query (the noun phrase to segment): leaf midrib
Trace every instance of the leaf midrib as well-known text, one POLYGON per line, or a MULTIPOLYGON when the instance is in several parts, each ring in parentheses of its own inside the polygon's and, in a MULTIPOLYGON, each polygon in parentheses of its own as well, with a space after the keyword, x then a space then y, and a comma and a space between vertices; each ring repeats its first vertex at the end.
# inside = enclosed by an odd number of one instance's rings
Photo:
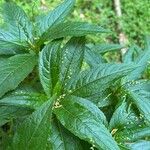
MULTIPOLYGON (((52 106, 53 102, 51 102, 50 106, 45 110, 44 114, 45 114, 41 120, 40 121, 40 122, 36 127, 34 131, 31 135, 31 136, 27 142, 29 146, 29 144, 30 144, 32 139, 39 128, 41 124, 41 123, 44 119, 47 112, 48 114, 47 110, 48 112, 48 108, 49 110, 51 106, 52 108, 53 104, 52 106)), ((52 109, 51 112, 50 113, 52 113, 52 109)), ((52 114, 50 114, 50 115, 51 115, 52 114)))
MULTIPOLYGON (((86 83, 83 85, 82 85, 76 89, 74 89, 74 91, 70 93, 70 95, 83 88, 89 85, 90 84, 91 84, 99 80, 101 80, 105 78, 109 77, 117 73, 121 73, 123 71, 117 71, 119 72, 115 72, 111 74, 101 77, 98 78, 90 82, 86 83)), ((130 70, 129 68, 128 70, 130 70)), ((122 76, 124 76, 123 74, 122 76)), ((126 69, 126 71, 127 71, 127 70, 126 69)), ((118 76, 119 76, 119 75, 118 74, 118 76)), ((120 76, 121 76, 121 75, 120 74, 120 76)), ((113 80, 114 80, 114 79, 113 78, 113 80)), ((79 80, 78 79, 78 81, 79 81, 79 80)))

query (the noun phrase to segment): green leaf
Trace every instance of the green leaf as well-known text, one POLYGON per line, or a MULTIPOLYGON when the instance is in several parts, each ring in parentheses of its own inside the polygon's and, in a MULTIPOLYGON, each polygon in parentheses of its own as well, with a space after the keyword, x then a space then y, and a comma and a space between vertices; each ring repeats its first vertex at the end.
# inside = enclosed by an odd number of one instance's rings
POLYGON ((65 46, 62 51, 62 57, 60 65, 61 70, 60 71, 60 79, 62 83, 62 85, 66 83, 67 82, 66 80, 71 78, 75 75, 77 75, 80 71, 81 69, 84 56, 84 48, 85 40, 82 36, 81 38, 73 38, 70 40, 69 41, 65 46))
POLYGON ((52 123, 52 129, 50 135, 48 139, 49 143, 48 141, 48 148, 46 149, 51 150, 82 150, 82 147, 80 141, 79 143, 79 139, 72 134, 67 130, 56 120, 55 122, 55 119, 52 123))
POLYGON ((41 39, 45 40, 50 39, 55 39, 64 37, 69 36, 74 36, 79 37, 84 36, 88 34, 95 34, 102 33, 106 33, 109 31, 99 26, 90 24, 89 23, 81 22, 65 22, 60 24, 55 27, 54 27, 46 33, 45 33, 41 39))
POLYGON ((129 48, 124 55, 123 54, 122 60, 124 63, 128 63, 133 62, 133 57, 134 51, 134 47, 133 46, 129 48))
POLYGON ((70 96, 72 97, 67 97, 61 101, 60 106, 60 107, 55 108, 55 110, 54 111, 57 117, 60 121, 67 129, 80 138, 86 141, 87 141, 93 145, 95 145, 98 149, 109 150, 119 150, 119 149, 116 143, 109 132, 104 125, 102 121, 104 119, 100 119, 101 115, 96 112, 96 115, 95 112, 96 110, 92 111, 93 109, 93 105, 91 108, 88 101, 78 97, 70 96), (81 101, 84 100, 84 102, 81 101), (87 104, 85 103, 86 101, 87 103, 87 104))
POLYGON ((37 92, 34 88, 34 90, 30 88, 25 86, 24 88, 24 86, 20 88, 16 88, 18 89, 14 91, 9 94, 5 95, 1 100, 0 98, 0 126, 5 124, 13 119, 14 119, 27 115, 32 113, 34 109, 36 109, 43 104, 46 99, 47 101, 47 97, 44 94, 38 93, 37 92))
POLYGON ((0 126, 1 126, 13 119, 14 119, 25 116, 25 115, 29 115, 33 110, 32 110, 29 108, 25 108, 17 106, 7 105, 3 105, 5 106, 0 106, 0 126))
POLYGON ((53 92, 53 88, 54 88, 58 80, 59 76, 59 63, 61 60, 61 56, 60 47, 61 41, 54 41, 52 42, 51 42, 47 45, 44 48, 40 54, 39 61, 39 71, 41 83, 45 91, 48 96, 51 96, 53 92))
POLYGON ((25 41, 23 40, 29 41, 27 40, 32 40, 32 25, 30 21, 25 13, 22 9, 23 8, 21 8, 14 3, 10 2, 9 3, 5 3, 3 6, 2 15, 3 13, 4 21, 8 23, 7 24, 9 29, 12 33, 16 33, 16 35, 22 42, 22 40, 25 41))
POLYGON ((114 112, 109 124, 109 128, 112 130, 114 128, 118 128, 123 125, 124 127, 124 125, 127 121, 128 117, 127 108, 127 104, 128 103, 124 102, 114 111, 116 112, 114 112))
POLYGON ((95 103, 96 101, 96 104, 99 108, 108 106, 112 104, 113 103, 112 98, 112 91, 110 89, 106 89, 106 90, 100 93, 101 94, 94 95, 90 97, 87 98, 89 99, 93 102, 95 103))
POLYGON ((150 108, 149 110, 150 106, 150 100, 149 102, 150 96, 150 92, 149 92, 142 90, 136 91, 128 90, 128 94, 133 102, 137 107, 146 120, 150 123, 150 108))
POLYGON ((146 137, 150 137, 150 127, 144 127, 146 128, 141 128, 133 130, 132 131, 132 140, 137 141, 135 140, 141 139, 146 137))
POLYGON ((110 88, 107 88, 107 89, 96 94, 86 97, 86 99, 87 99, 96 105, 97 107, 101 108, 111 105, 113 103, 112 98, 113 94, 110 88))
POLYGON ((18 92, 13 92, 12 94, 8 95, 7 94, 4 98, 0 99, 0 106, 14 106, 18 107, 27 108, 32 110, 33 108, 33 110, 39 107, 46 99, 45 95, 38 93, 28 92, 20 91, 18 92))
POLYGON ((65 19, 71 11, 74 5, 75 1, 76 0, 66 0, 62 3, 52 11, 50 11, 47 15, 43 16, 43 15, 38 17, 37 20, 37 22, 36 23, 39 29, 40 35, 41 35, 45 32, 51 28, 64 21, 65 19))
POLYGON ((70 99, 76 102, 77 103, 79 103, 79 105, 85 108, 90 112, 96 117, 95 120, 97 119, 97 120, 102 122, 105 126, 108 126, 108 123, 106 118, 102 111, 94 104, 88 100, 82 98, 76 97, 71 97, 70 99))
POLYGON ((142 90, 149 92, 150 92, 150 81, 146 79, 142 79, 140 80, 128 82, 128 84, 126 84, 126 89, 131 89, 133 91, 139 92, 137 91, 142 90))
POLYGON ((13 142, 12 147, 13 145, 14 150, 20 150, 20 149, 24 150, 28 149, 33 150, 46 149, 47 141, 50 129, 50 127, 52 111, 53 104, 56 98, 55 99, 55 96, 46 102, 30 116, 24 120, 24 121, 17 130, 14 136, 13 142))
POLYGON ((140 141, 138 141, 134 143, 128 144, 127 145, 130 149, 131 150, 149 150, 150 148, 150 141, 142 140, 140 141))
POLYGON ((109 127, 111 130, 116 129, 120 129, 126 126, 129 126, 129 124, 134 122, 135 120, 135 118, 133 114, 132 113, 131 109, 128 105, 127 102, 124 101, 120 104, 122 105, 120 105, 116 108, 114 113, 113 114, 109 124, 109 127))
MULTIPOLYGON (((150 127, 141 127, 141 124, 139 128, 139 125, 135 125, 134 127, 130 127, 124 128, 125 129, 121 131, 116 133, 115 137, 116 135, 116 138, 115 139, 119 142, 123 142, 130 143, 140 140, 145 139, 150 137, 150 127)), ((143 123, 142 124, 143 126, 143 123)))
POLYGON ((148 64, 148 62, 150 59, 150 51, 145 51, 142 53, 141 54, 136 60, 135 63, 141 65, 141 67, 135 70, 128 78, 128 79, 133 80, 140 78, 143 73, 145 70, 148 64))
POLYGON ((124 87, 125 92, 129 97, 131 102, 132 101, 134 103, 139 110, 142 115, 146 120, 147 121, 150 123, 150 116, 149 118, 150 110, 149 111, 150 104, 150 100, 149 102, 150 96, 150 82, 149 82, 145 80, 140 80, 138 81, 132 82, 128 84, 124 87))
POLYGON ((117 44, 97 44, 93 46, 92 49, 93 50, 99 53, 99 54, 103 54, 107 52, 119 50, 124 47, 124 46, 117 44))
POLYGON ((146 47, 144 50, 144 51, 139 50, 139 48, 137 47, 132 47, 137 51, 139 51, 138 55, 134 61, 134 63, 139 65, 142 66, 138 68, 134 71, 128 76, 127 76, 126 80, 130 80, 128 81, 135 80, 141 78, 142 75, 146 68, 147 68, 149 60, 150 60, 150 49, 148 45, 148 41, 146 47))
POLYGON ((134 65, 116 64, 101 64, 101 65, 91 69, 87 71, 84 71, 67 85, 66 86, 67 89, 71 90, 70 93, 71 94, 72 94, 83 97, 89 97, 93 95, 93 96, 105 90, 109 87, 114 83, 114 79, 115 81, 118 79, 126 75, 130 72, 134 70, 137 67, 134 65))
POLYGON ((15 36, 16 35, 9 32, 3 31, 5 30, 0 29, 0 55, 9 55, 7 54, 12 55, 22 53, 24 53, 26 51, 27 45, 24 44, 26 43, 23 43, 15 36))
POLYGON ((37 62, 36 57, 37 59, 36 55, 32 54, 19 54, 21 55, 16 55, 9 58, 3 61, 1 61, 0 66, 0 97, 6 93, 7 92, 14 89, 18 86, 20 82, 24 80, 27 76, 33 69, 35 65, 37 62))
MULTIPOLYGON (((80 104, 80 105, 84 107, 94 115, 95 115, 96 118, 94 119, 97 119, 102 122, 105 126, 108 126, 108 123, 106 118, 103 112, 94 104, 88 100, 81 98, 75 98, 75 101, 80 104)), ((71 99, 74 100, 74 98, 71 99)))
POLYGON ((94 51, 87 47, 85 47, 85 60, 90 66, 91 67, 95 67, 95 65, 98 65, 102 63, 106 63, 106 60, 99 54, 95 51, 94 51))

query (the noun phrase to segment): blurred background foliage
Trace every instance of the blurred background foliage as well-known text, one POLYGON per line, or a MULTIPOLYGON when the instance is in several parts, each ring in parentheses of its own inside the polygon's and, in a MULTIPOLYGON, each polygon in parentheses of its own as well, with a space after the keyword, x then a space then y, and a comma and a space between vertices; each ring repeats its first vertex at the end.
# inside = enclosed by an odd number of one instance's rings
MULTIPOLYGON (((90 36, 90 40, 93 42, 101 42, 108 41, 118 43, 119 41, 118 37, 119 38, 117 29, 117 25, 118 19, 115 13, 114 5, 113 0, 76 0, 76 5, 74 11, 69 19, 71 20, 80 21, 85 21, 95 23, 106 28, 111 30, 113 32, 110 34, 103 34, 96 37, 94 36, 90 36)), ((122 32, 124 32, 128 40, 128 44, 131 45, 134 43, 138 43, 138 45, 143 45, 144 37, 144 35, 146 35, 150 34, 150 0, 121 0, 122 17, 120 18, 122 22, 122 32)), ((17 3, 18 5, 22 6, 24 10, 28 13, 32 20, 34 20, 36 15, 38 15, 46 12, 53 9, 53 8, 59 4, 63 0, 1 0, 0 3, 1 4, 5 1, 13 1, 17 3)))

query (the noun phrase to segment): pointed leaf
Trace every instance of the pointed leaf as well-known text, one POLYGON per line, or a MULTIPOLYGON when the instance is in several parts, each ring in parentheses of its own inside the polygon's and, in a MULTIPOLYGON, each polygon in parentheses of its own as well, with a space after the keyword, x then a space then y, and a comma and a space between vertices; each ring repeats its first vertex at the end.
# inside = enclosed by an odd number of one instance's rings
POLYGON ((150 59, 150 49, 149 51, 145 51, 142 53, 141 54, 136 60, 135 63, 141 65, 141 67, 137 69, 133 72, 131 73, 127 79, 128 80, 132 80, 139 79, 142 75, 146 68, 148 64, 148 62, 150 59))
POLYGON ((55 108, 55 110, 54 111, 57 117, 64 126, 74 134, 80 138, 87 141, 92 144, 96 146, 98 149, 109 150, 119 150, 119 149, 116 143, 109 132, 103 124, 102 120, 98 118, 97 113, 95 116, 95 113, 90 110, 93 108, 87 109, 81 101, 84 100, 77 97, 72 97, 74 96, 70 97, 66 97, 60 104, 61 104, 60 107, 55 108))
POLYGON ((123 48, 123 46, 118 44, 97 44, 93 46, 92 49, 93 50, 99 53, 99 54, 103 54, 107 52, 119 50, 122 48, 123 48))
POLYGON ((101 65, 87 71, 82 72, 82 73, 73 80, 67 85, 66 86, 67 89, 71 90, 70 93, 76 95, 83 97, 89 97, 96 94, 100 93, 100 92, 105 90, 109 87, 110 87, 113 82, 114 84, 114 80, 118 79, 126 75, 130 72, 134 70, 137 67, 134 65, 114 64, 101 64, 101 65))
POLYGON ((99 93, 90 97, 87 98, 93 101, 91 102, 96 102, 96 104, 99 108, 108 106, 112 104, 113 103, 112 98, 112 91, 110 89, 106 89, 106 90, 102 92, 99 94, 99 93))
POLYGON ((38 93, 33 93, 29 92, 31 93, 27 92, 29 93, 22 91, 14 93, 13 93, 4 97, 5 98, 0 99, 0 106, 13 106, 25 108, 34 109, 38 108, 46 99, 45 95, 38 93))
POLYGON ((135 121, 135 117, 133 116, 132 118, 132 112, 125 101, 120 105, 119 105, 113 114, 109 124, 109 127, 111 130, 116 129, 120 129, 126 126, 129 126, 129 124, 134 122, 135 121))
POLYGON ((14 3, 10 2, 3 4, 3 8, 2 12, 4 19, 5 23, 6 21, 8 26, 9 23, 9 30, 13 33, 15 32, 17 35, 19 40, 20 38, 21 42, 23 40, 31 40, 32 38, 32 25, 30 21, 24 11, 18 6, 14 3))
POLYGON ((59 76, 59 62, 61 58, 60 46, 61 42, 59 41, 55 41, 51 42, 47 45, 44 48, 40 54, 39 61, 39 71, 41 83, 47 95, 50 96, 52 95, 53 89, 55 86, 58 80, 59 76))
POLYGON ((138 81, 132 82, 128 84, 127 83, 125 87, 124 87, 125 92, 129 97, 131 102, 132 101, 134 103, 146 120, 147 121, 150 123, 150 114, 149 116, 150 112, 149 108, 150 106, 150 82, 149 82, 145 80, 140 80, 138 81))
POLYGON ((41 39, 45 40, 50 39, 55 39, 64 37, 69 36, 74 36, 78 37, 88 35, 86 34, 90 34, 107 33, 109 31, 99 26, 90 24, 89 23, 81 22, 64 22, 66 23, 62 23, 53 28, 46 33, 45 33, 41 39))
POLYGON ((101 121, 105 126, 108 126, 108 123, 106 118, 103 112, 94 104, 88 100, 82 98, 76 97, 71 97, 70 99, 74 101, 80 105, 81 106, 85 108, 86 109, 95 116, 95 120, 101 121))
POLYGON ((49 142, 48 141, 49 150, 51 149, 52 150, 82 150, 82 148, 78 138, 76 137, 68 131, 57 121, 54 121, 53 120, 51 133, 48 140, 49 142))
MULTIPOLYGON (((137 57, 134 61, 135 63, 141 66, 141 67, 138 68, 127 77, 126 80, 131 80, 129 81, 141 78, 142 75, 146 68, 147 68, 149 60, 150 60, 150 46, 148 45, 148 41, 145 43, 147 43, 146 48, 145 47, 144 51, 140 51, 139 55, 137 57)), ((138 51, 139 51, 138 47, 133 47, 138 51)))
POLYGON ((117 134, 116 137, 117 137, 116 140, 120 141, 119 142, 123 141, 121 142, 127 142, 127 143, 131 142, 129 143, 133 142, 147 138, 149 138, 150 136, 150 127, 141 127, 140 125, 140 127, 137 125, 136 125, 132 128, 126 128, 120 132, 115 133, 117 134), (118 137, 120 137, 119 140, 118 139, 118 137))
POLYGON ((140 141, 138 141, 134 143, 128 144, 127 144, 130 149, 131 150, 149 150, 150 148, 150 141, 142 140, 140 141))
POLYGON ((95 51, 94 51, 87 47, 85 47, 85 60, 90 66, 91 67, 95 67, 95 65, 98 65, 102 63, 106 63, 106 60, 99 54, 95 51))
POLYGON ((27 45, 24 44, 26 43, 22 43, 18 38, 17 39, 15 35, 9 32, 3 31, 5 30, 0 29, 0 55, 9 55, 7 54, 12 55, 22 53, 26 51, 27 45))
POLYGON ((137 57, 137 55, 138 55, 144 51, 136 45, 134 45, 130 47, 124 55, 123 58, 122 57, 124 63, 130 63, 135 61, 137 57))
POLYGON ((40 31, 40 35, 47 31, 49 29, 64 21, 64 20, 68 15, 71 11, 74 5, 75 1, 76 0, 66 0, 62 3, 52 11, 51 11, 45 16, 39 16, 37 19, 37 25, 40 31))
POLYGON ((28 149, 33 150, 46 149, 47 141, 50 129, 50 127, 52 111, 53 104, 55 100, 55 97, 52 97, 51 99, 46 102, 30 116, 24 120, 24 121, 17 130, 14 137, 13 142, 13 146, 14 150, 20 150, 20 149, 24 150, 28 149))
POLYGON ((135 140, 133 141, 147 137, 150 137, 150 127, 143 127, 145 128, 141 128, 133 130, 132 131, 132 140, 135 140))
POLYGON ((144 91, 145 90, 133 91, 129 90, 128 93, 128 94, 133 102, 137 107, 146 120, 150 123, 150 108, 149 110, 150 106, 150 92, 144 91))
POLYGON ((32 54, 22 54, 14 56, 13 56, 9 58, 4 61, 1 61, 0 66, 0 97, 6 93, 7 92, 16 88, 20 82, 24 80, 27 76, 33 69, 36 63, 37 63, 36 58, 37 58, 36 55, 32 54))

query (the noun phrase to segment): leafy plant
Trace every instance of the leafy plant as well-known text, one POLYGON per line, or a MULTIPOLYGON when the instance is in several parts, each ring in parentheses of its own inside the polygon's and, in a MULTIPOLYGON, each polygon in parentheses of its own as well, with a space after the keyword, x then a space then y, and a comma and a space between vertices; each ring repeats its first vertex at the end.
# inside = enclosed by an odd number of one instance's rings
POLYGON ((144 51, 137 47, 131 48, 129 50, 123 58, 123 63, 112 63, 107 61, 104 54, 108 52, 120 49, 122 46, 115 44, 106 44, 90 46, 86 44, 85 36, 88 34, 95 34, 109 32, 98 26, 83 22, 69 22, 65 19, 71 11, 75 2, 74 0, 66 0, 53 10, 44 16, 38 16, 35 22, 31 22, 23 10, 14 3, 5 3, 2 8, 2 13, 4 20, 4 24, 0 31, 0 98, 0 123, 1 127, 0 134, 1 138, 0 143, 1 148, 5 150, 47 150, 64 150, 101 149, 106 150, 135 149, 139 146, 149 147, 149 139, 150 135, 149 128, 149 124, 150 120, 149 115, 149 81, 140 80, 149 60, 150 50, 149 40, 147 40, 147 45, 144 51), (139 53, 135 54, 134 48, 139 53))

